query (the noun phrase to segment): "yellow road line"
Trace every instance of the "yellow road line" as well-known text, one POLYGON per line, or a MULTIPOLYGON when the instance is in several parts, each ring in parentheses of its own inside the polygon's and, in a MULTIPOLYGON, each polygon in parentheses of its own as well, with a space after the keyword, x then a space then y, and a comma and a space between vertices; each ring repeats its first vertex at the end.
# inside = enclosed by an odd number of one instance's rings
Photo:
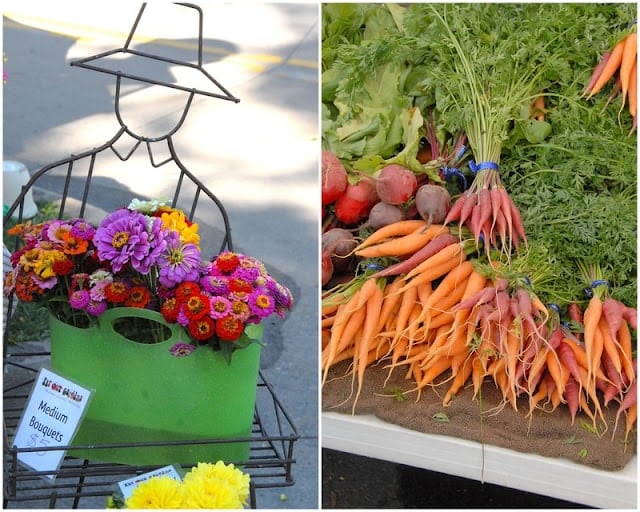
MULTIPOLYGON (((92 41, 98 38, 97 36, 106 37, 119 41, 123 44, 129 34, 104 28, 92 27, 71 22, 54 20, 33 16, 27 16, 19 13, 3 12, 5 24, 12 28, 20 28, 24 25, 29 25, 55 34, 60 36, 72 38, 81 41, 92 41)), ((290 66, 318 70, 318 62, 304 59, 290 59, 286 61, 282 58, 274 55, 261 54, 236 53, 220 48, 203 44, 203 54, 224 55, 235 61, 256 71, 264 71, 265 65, 270 64, 274 65, 283 64, 290 66)), ((158 39, 142 35, 135 34, 132 40, 138 43, 152 43, 173 48, 197 51, 197 44, 177 40, 165 39, 158 39)))

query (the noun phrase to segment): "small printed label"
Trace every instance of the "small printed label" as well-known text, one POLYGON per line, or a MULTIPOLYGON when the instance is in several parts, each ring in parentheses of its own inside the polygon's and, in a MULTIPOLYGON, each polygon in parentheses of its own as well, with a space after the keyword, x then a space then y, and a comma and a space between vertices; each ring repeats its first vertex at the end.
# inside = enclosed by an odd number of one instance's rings
MULTIPOLYGON (((87 407, 91 395, 91 391, 43 367, 36 379, 15 436, 13 445, 18 448, 28 448, 66 446, 70 444, 87 407)), ((65 451, 50 450, 22 452, 18 454, 18 461, 38 471, 56 471, 65 455, 65 451)), ((55 474, 45 476, 49 479, 55 479, 55 474)))
POLYGON ((119 482, 118 485, 122 494, 124 499, 128 499, 133 491, 137 486, 153 477, 166 476, 174 479, 178 481, 182 481, 181 477, 173 465, 169 465, 150 472, 139 475, 119 482))

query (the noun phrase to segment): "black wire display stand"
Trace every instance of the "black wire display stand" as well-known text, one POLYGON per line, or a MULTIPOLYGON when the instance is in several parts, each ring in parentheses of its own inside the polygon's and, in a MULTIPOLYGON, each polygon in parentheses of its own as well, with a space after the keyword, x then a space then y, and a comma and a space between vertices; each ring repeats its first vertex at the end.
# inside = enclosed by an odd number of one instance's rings
MULTIPOLYGON (((229 218, 222 203, 181 161, 176 152, 173 137, 183 124, 196 94, 234 102, 239 101, 202 67, 202 11, 197 5, 179 2, 175 4, 197 11, 199 28, 197 64, 185 62, 135 50, 129 47, 146 5, 142 4, 124 47, 71 62, 72 66, 110 74, 116 77, 114 108, 119 127, 115 135, 103 145, 52 163, 34 172, 4 216, 4 222, 12 221, 22 222, 25 197, 44 183, 48 195, 55 198, 57 218, 63 219, 71 208, 75 216, 82 217, 92 208, 96 164, 99 156, 112 152, 122 162, 127 161, 142 144, 146 147, 151 167, 157 169, 171 162, 178 168, 170 199, 171 206, 182 208, 191 221, 209 220, 215 208, 222 226, 217 252, 233 248, 229 218), (185 105, 176 125, 165 135, 146 138, 130 129, 123 120, 120 107, 121 83, 123 79, 168 87, 188 93, 185 105), (103 59, 118 53, 125 53, 138 57, 191 68, 201 73, 214 87, 214 91, 197 88, 188 88, 178 84, 112 69, 104 64, 103 59), (135 141, 127 153, 119 150, 117 144, 125 134, 135 141), (168 156, 158 160, 153 149, 164 144, 168 156)), ((292 473, 294 442, 300 438, 291 418, 263 373, 259 372, 256 403, 252 432, 249 438, 170 441, 126 442, 115 444, 22 448, 12 447, 12 440, 21 417, 32 385, 40 368, 49 361, 50 352, 28 343, 8 344, 14 296, 8 300, 8 316, 3 337, 3 357, 4 381, 3 400, 4 422, 4 508, 24 507, 18 504, 46 502, 49 508, 95 508, 95 506, 82 507, 88 499, 111 496, 118 481, 151 471, 159 466, 136 466, 100 462, 99 451, 115 448, 130 448, 142 449, 170 445, 196 445, 222 443, 250 443, 249 460, 229 461, 241 467, 251 476, 250 491, 250 507, 257 508, 256 490, 295 485, 292 473), (17 460, 20 452, 67 451, 63 462, 57 471, 41 472, 22 466, 17 460), (74 450, 95 450, 95 460, 74 457, 74 450), (52 475, 56 477, 51 480, 44 478, 52 475)), ((202 461, 175 461, 187 468, 202 461)))

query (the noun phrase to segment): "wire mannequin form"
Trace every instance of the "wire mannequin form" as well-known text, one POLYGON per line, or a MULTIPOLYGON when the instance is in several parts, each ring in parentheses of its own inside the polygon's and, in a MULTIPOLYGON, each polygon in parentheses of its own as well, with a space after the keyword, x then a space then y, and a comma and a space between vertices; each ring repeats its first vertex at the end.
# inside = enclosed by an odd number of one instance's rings
MULTIPOLYGON (((198 5, 174 1, 177 5, 193 9, 198 13, 198 47, 197 64, 173 59, 129 48, 147 3, 142 4, 124 47, 73 61, 70 65, 117 76, 114 97, 114 110, 119 128, 113 137, 102 145, 49 164, 34 172, 4 216, 4 222, 12 221, 23 222, 25 197, 47 174, 56 175, 59 190, 55 190, 57 219, 67 216, 72 208, 74 216, 83 217, 91 209, 90 194, 96 178, 94 174, 96 159, 101 153, 111 151, 122 162, 128 161, 140 146, 145 145, 151 168, 159 168, 172 161, 176 165, 178 172, 170 203, 175 208, 179 203, 189 220, 194 220, 198 206, 208 199, 220 213, 224 228, 223 240, 216 251, 233 250, 229 217, 221 201, 182 163, 176 151, 173 137, 183 125, 196 94, 238 103, 240 100, 231 94, 202 67, 202 27, 203 13, 198 5), (186 102, 175 126, 162 136, 148 137, 137 133, 124 122, 121 112, 121 84, 123 78, 189 92, 186 102), (101 59, 119 53, 123 53, 198 70, 213 84, 218 92, 214 92, 111 69, 100 64, 101 59), (74 197, 70 195, 72 178, 77 179, 81 160, 89 162, 84 165, 80 175, 81 191, 74 197), (169 156, 160 160, 155 159, 151 145, 166 143, 169 156), (136 141, 127 152, 118 151, 116 144, 125 134, 136 141)), ((264 420, 256 409, 252 437, 252 455, 246 465, 247 469, 253 469, 250 502, 253 509, 256 505, 255 489, 290 486, 295 484, 290 470, 293 463, 293 444, 299 437, 293 422, 271 386, 260 372, 258 391, 269 406, 264 420)), ((78 460, 81 466, 62 467, 58 472, 58 478, 63 482, 66 475, 79 479, 77 484, 61 484, 60 489, 44 491, 52 509, 58 498, 73 498, 73 508, 77 507, 81 496, 85 495, 84 486, 99 485, 88 481, 94 476, 125 475, 127 470, 118 467, 78 460), (75 490, 63 490, 75 485, 75 490)), ((15 354, 10 353, 8 339, 14 296, 8 298, 8 316, 3 334, 3 354, 4 364, 25 372, 24 381, 3 390, 4 403, 27 398, 19 393, 32 383, 38 370, 24 363, 28 358, 49 356, 49 352, 25 352, 18 349, 15 354)), ((16 451, 29 450, 12 448, 6 427, 19 419, 21 407, 8 410, 5 404, 4 445, 11 457, 5 456, 10 469, 9 486, 3 502, 20 501, 17 497, 19 483, 22 479, 33 480, 33 475, 20 469, 16 462, 16 451)), ((110 495, 111 491, 108 485, 106 489, 90 491, 92 495, 110 495)), ((221 440, 200 440, 193 442, 175 442, 172 444, 202 444, 221 440)), ((150 468, 133 467, 128 470, 138 474, 150 468)), ((137 446, 143 443, 129 443, 125 446, 137 446)), ((171 444, 151 442, 147 445, 171 444)), ((72 447, 66 447, 72 456, 72 447)))

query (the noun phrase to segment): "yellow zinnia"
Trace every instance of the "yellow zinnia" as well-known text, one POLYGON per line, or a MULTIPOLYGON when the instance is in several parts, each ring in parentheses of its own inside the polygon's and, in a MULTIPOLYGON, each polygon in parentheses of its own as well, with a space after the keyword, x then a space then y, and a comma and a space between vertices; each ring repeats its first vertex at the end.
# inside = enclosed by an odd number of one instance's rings
POLYGON ((199 245, 200 237, 198 233, 199 228, 198 224, 189 222, 183 212, 178 210, 172 210, 167 212, 163 212, 161 215, 162 222, 164 227, 178 232, 181 240, 184 243, 191 243, 199 245))
POLYGON ((150 479, 138 485, 133 491, 131 495, 125 502, 127 508, 132 509, 177 509, 182 507, 183 501, 183 489, 178 481, 172 478, 165 476, 150 479))

